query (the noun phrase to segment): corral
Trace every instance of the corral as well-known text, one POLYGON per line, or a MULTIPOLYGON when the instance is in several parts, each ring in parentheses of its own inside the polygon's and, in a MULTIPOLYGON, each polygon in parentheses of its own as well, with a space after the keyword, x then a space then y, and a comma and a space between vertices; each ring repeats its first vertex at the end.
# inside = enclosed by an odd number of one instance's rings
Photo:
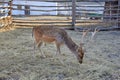
MULTIPOLYGON (((80 5, 75 5, 76 1, 79 2, 79 0, 65 0, 67 1, 61 0, 31 0, 31 1, 44 2, 49 2, 51 3, 60 2, 58 6, 60 8, 56 8, 51 10, 43 10, 43 7, 58 7, 55 5, 50 6, 48 5, 33 5, 27 4, 27 1, 30 2, 29 0, 3 0, 3 3, 1 0, 0 3, 9 4, 6 6, 0 6, 0 8, 6 9, 7 7, 7 12, 1 12, 4 13, 8 13, 4 17, 2 13, 0 16, 2 16, 0 23, 1 28, 0 31, 0 80, 119 80, 120 78, 120 33, 119 28, 120 30, 119 21, 120 2, 119 0, 95 0, 95 4, 96 3, 102 4, 102 6, 80 5), (46 58, 42 57, 39 50, 37 49, 34 50, 34 40, 32 36, 32 27, 38 26, 42 26, 44 25, 48 25, 46 26, 52 25, 59 28, 76 29, 74 30, 65 30, 68 34, 76 44, 79 44, 81 40, 82 34, 81 30, 86 29, 90 29, 91 31, 96 27, 100 29, 100 31, 96 33, 92 41, 89 41, 92 33, 90 31, 87 35, 84 40, 85 46, 84 44, 85 54, 82 64, 79 64, 74 54, 72 54, 68 48, 64 45, 61 49, 62 55, 55 55, 56 49, 56 47, 52 44, 47 44, 46 46, 42 46, 42 50, 43 50, 46 56, 46 58), (56 11, 57 10, 58 12, 63 11, 63 12, 67 10, 69 14, 56 14, 49 14, 48 13, 52 11, 56 11), (18 10, 23 11, 22 15, 14 15, 11 10, 18 10), (31 15, 32 10, 33 11, 45 12, 48 14, 33 15, 31 15), (100 11, 104 11, 103 15, 99 14, 89 14, 89 11, 95 11, 93 12, 100 11), (86 10, 86 9, 82 7, 92 8, 91 7, 97 8, 96 7, 104 7, 105 8, 101 10, 91 9, 86 10), (19 4, 19 1, 26 1, 26 3, 26 4, 19 4), (39 7, 38 10, 35 9, 31 9, 30 6, 33 7, 39 7), (18 1, 18 4, 14 3, 14 1, 18 1), (61 9, 61 7, 65 7, 65 9, 61 9), (76 9, 75 10, 76 7, 80 7, 76 9), (109 30, 107 31, 102 31, 104 30, 109 30), (116 6, 116 1, 117 1, 117 5, 116 6), (63 4, 61 3, 66 3, 67 4, 63 4), (103 2, 105 5, 103 6, 103 2), (63 63, 60 62, 63 61, 63 63), (70 14, 72 13, 73 15, 70 14)), ((89 3, 94 2, 94 0, 85 0, 89 3)))
POLYGON ((5 5, 1 6, 0 6, 2 13, 3 15, 3 13, 8 16, 12 17, 11 20, 13 24, 14 25, 18 27, 29 27, 47 25, 53 25, 57 27, 64 27, 77 29, 85 28, 83 27, 88 28, 95 27, 111 29, 119 28, 120 20, 119 21, 120 13, 120 1, 118 0, 96 0, 98 1, 90 0, 83 1, 75 0, 66 0, 68 1, 60 0, 44 0, 46 1, 40 0, 41 1, 36 0, 32 1, 26 0, 10 0, 9 2, 6 0, 2 2, 0 2, 0 3, 5 5))

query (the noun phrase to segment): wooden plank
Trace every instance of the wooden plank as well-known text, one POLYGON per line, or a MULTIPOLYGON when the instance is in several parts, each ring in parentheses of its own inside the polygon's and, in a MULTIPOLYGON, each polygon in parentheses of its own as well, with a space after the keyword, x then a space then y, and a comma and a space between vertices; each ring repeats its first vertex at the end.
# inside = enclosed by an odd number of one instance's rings
POLYGON ((109 20, 105 21, 97 20, 93 20, 91 21, 76 21, 76 25, 78 23, 117 23, 117 20, 109 20))
POLYGON ((44 17, 48 19, 52 17, 53 20, 56 16, 58 18, 56 19, 63 18, 70 17, 72 16, 62 15, 13 15, 13 17, 17 18, 15 19, 20 19, 33 18, 34 19, 35 18, 39 19, 37 18, 41 19, 39 18, 44 18, 44 17))
POLYGON ((8 2, 4 2, 6 1, 1 2, 0 0, 0 3, 10 3, 8 2))
POLYGON ((6 8, 10 8, 10 6, 0 6, 0 8, 4 8, 2 9, 6 8))
POLYGON ((105 9, 107 10, 101 9, 97 9, 99 10, 93 9, 88 9, 90 10, 82 9, 75 9, 78 11, 82 11, 80 12, 84 11, 88 11, 86 12, 91 11, 106 11, 115 10, 119 10, 117 9, 105 9))
MULTIPOLYGON (((53 7, 67 7, 65 6, 53 6, 51 5, 52 6, 45 5, 47 6, 42 6, 34 5, 30 5, 26 4, 27 5, 33 7, 50 7, 48 8, 53 7)), ((25 6, 25 4, 24 5, 20 4, 13 4, 13 6, 25 6)), ((66 6, 69 7, 73 7, 71 6, 66 6)))
MULTIPOLYGON (((45 12, 58 11, 71 11, 73 9, 53 9, 49 10, 39 9, 24 9, 12 8, 14 10, 20 10, 33 11, 40 11, 45 12)), ((80 12, 84 11, 88 11, 86 12, 91 11, 106 11, 115 10, 119 10, 117 9, 105 9, 107 10, 101 9, 97 9, 99 10, 93 9, 88 9, 90 10, 82 9, 76 9, 77 13, 78 12, 82 11, 80 12)))
POLYGON ((18 23, 23 24, 27 23, 25 24, 71 24, 71 22, 32 22, 34 21, 30 22, 17 22, 13 21, 13 23, 18 23))
MULTIPOLYGON (((71 23, 71 20, 66 21, 62 20, 59 21, 58 19, 58 21, 54 20, 24 20, 20 19, 22 20, 13 20, 13 22, 18 23, 71 23)), ((99 20, 76 20, 76 23, 98 23, 102 22, 100 23, 107 22, 117 22, 117 20, 112 20, 108 21, 110 20, 105 21, 99 20)))
POLYGON ((42 17, 37 16, 35 17, 25 17, 21 18, 23 17, 13 18, 13 21, 36 21, 40 22, 41 21, 54 22, 71 22, 72 20, 71 19, 67 19, 67 17, 60 17, 52 16, 54 17, 48 16, 42 16, 44 17, 40 16, 42 17))
POLYGON ((23 19, 21 18, 13 18, 13 21, 23 21, 21 20, 26 21, 39 21, 37 22, 42 21, 49 21, 47 22, 51 21, 50 22, 58 21, 63 22, 63 21, 70 22, 68 21, 72 22, 72 20, 70 18, 69 20, 65 19, 46 19, 42 18, 44 19, 40 19, 32 18, 34 19, 30 18, 23 19))
POLYGON ((14 23, 16 27, 17 26, 22 26, 20 27, 25 26, 31 26, 29 27, 38 26, 42 26, 45 25, 43 26, 47 25, 60 26, 64 26, 62 27, 67 26, 71 26, 71 24, 29 24, 23 23, 25 24, 18 23, 14 23))
MULTIPOLYGON (((78 7, 91 7, 89 8, 99 7, 105 7, 103 8, 107 7, 105 8, 114 7, 118 7, 118 5, 110 6, 104 6, 100 5, 100 6, 99 5, 95 6, 97 5, 93 6, 85 5, 84 6, 78 5, 75 6, 78 7)), ((88 1, 88 3, 89 3, 89 2, 88 1)))
POLYGON ((39 9, 24 9, 12 8, 14 10, 20 10, 33 11, 40 11, 45 12, 58 11, 71 11, 71 9, 53 9, 49 10, 39 9))
POLYGON ((16 0, 19 1, 33 1, 46 2, 71 2, 71 0, 16 0))
MULTIPOLYGON (((34 5, 23 4, 25 5, 19 4, 11 4, 14 6, 26 6, 27 5, 33 7, 50 7, 48 8, 52 7, 67 7, 65 6, 64 5, 62 6, 51 6, 53 5, 49 6, 48 5, 44 6, 34 5)), ((118 7, 118 5, 110 6, 98 6, 100 5, 96 6, 88 6, 84 5, 86 6, 76 5, 76 7, 92 7, 90 8, 95 7, 118 7)), ((73 7, 69 5, 70 6, 67 6, 68 7, 73 7)))
MULTIPOLYGON (((50 2, 72 2, 72 0, 16 0, 19 1, 37 1, 50 2)), ((75 0, 78 2, 99 2, 112 1, 118 1, 116 0, 75 0)))
POLYGON ((42 22, 45 23, 43 22, 48 23, 71 23, 71 20, 68 21, 60 20, 61 21, 57 20, 59 21, 51 20, 52 21, 48 20, 50 21, 44 20, 30 20, 32 21, 28 20, 13 20, 13 22, 28 23, 38 23, 42 22))

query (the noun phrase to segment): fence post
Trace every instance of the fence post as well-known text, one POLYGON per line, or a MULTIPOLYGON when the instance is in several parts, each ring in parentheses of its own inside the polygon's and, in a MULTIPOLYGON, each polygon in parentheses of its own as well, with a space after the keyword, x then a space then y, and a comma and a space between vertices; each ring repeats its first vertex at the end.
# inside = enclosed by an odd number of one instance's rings
POLYGON ((9 8, 8 6, 9 11, 6 19, 7 19, 8 23, 8 27, 9 29, 12 28, 13 21, 12 20, 12 4, 13 0, 9 0, 8 4, 9 8))
POLYGON ((30 6, 29 5, 25 5, 25 15, 30 15, 30 6))
POLYGON ((9 9, 8 16, 12 16, 12 1, 14 0, 9 0, 8 4, 9 8, 7 9, 9 9))
POLYGON ((72 25, 75 30, 75 28, 76 16, 76 0, 72 0, 72 25))
POLYGON ((118 0, 118 28, 120 28, 120 0, 118 0))

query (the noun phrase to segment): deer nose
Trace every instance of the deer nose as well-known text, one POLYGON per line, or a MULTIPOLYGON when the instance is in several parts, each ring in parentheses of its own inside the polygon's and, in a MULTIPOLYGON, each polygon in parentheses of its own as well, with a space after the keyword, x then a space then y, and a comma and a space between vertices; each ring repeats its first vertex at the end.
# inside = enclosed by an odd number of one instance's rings
POLYGON ((82 60, 80 60, 79 63, 82 64, 82 60))

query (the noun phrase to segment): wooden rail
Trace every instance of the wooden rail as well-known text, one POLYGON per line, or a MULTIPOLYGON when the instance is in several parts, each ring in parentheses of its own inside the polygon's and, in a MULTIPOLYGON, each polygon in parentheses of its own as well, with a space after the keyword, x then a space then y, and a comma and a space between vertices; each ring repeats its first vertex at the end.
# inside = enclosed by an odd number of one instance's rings
MULTIPOLYGON (((114 1, 118 1, 116 0, 75 0, 78 2, 101 2, 114 1)), ((32 1, 39 1, 39 2, 41 1, 44 2, 42 1, 47 2, 71 2, 73 0, 29 0, 32 1)), ((30 1, 28 0, 17 0, 20 1, 30 1)))

